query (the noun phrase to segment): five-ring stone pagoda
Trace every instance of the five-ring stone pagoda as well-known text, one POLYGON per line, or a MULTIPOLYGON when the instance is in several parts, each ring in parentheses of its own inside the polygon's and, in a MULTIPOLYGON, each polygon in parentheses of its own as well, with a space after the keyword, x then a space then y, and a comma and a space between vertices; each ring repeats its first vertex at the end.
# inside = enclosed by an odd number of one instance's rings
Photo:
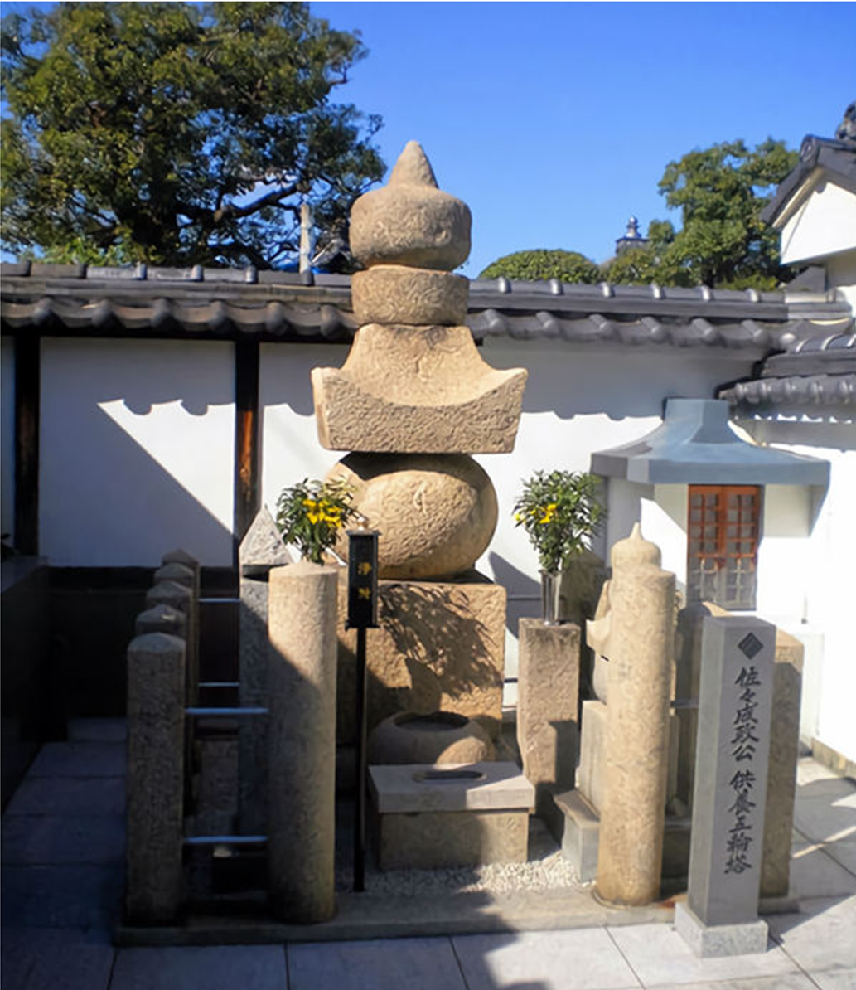
MULTIPOLYGON (((426 711, 445 709, 478 718, 491 733, 498 731, 504 662, 505 592, 472 569, 494 535, 498 504, 492 482, 471 454, 511 452, 515 443, 527 371, 493 369, 481 359, 466 323, 469 279, 451 272, 468 258, 471 246, 471 213, 465 203, 439 189, 431 166, 418 142, 409 142, 394 167, 387 186, 369 192, 356 201, 351 212, 351 249, 365 269, 352 277, 352 304, 359 330, 343 368, 314 368, 312 382, 320 443, 327 449, 350 451, 329 473, 354 487, 354 505, 380 533, 381 629, 369 638, 369 727, 402 708, 426 711)), ((348 744, 349 729, 340 725, 340 744, 348 744)), ((340 689, 349 694, 348 677, 340 678, 340 689)), ((349 653, 346 635, 341 648, 349 653)))

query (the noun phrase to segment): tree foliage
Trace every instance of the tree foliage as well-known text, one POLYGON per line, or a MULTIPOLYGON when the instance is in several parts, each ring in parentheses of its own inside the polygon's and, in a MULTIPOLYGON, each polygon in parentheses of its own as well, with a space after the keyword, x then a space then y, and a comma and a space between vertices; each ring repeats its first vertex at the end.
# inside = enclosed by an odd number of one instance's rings
POLYGON ((580 253, 562 250, 547 250, 539 249, 519 251, 499 258, 483 270, 478 277, 486 279, 504 277, 515 280, 540 280, 557 279, 564 282, 596 283, 602 279, 597 265, 580 253))
POLYGON ((4 119, 2 123, 3 166, 2 231, 4 249, 17 252, 36 249, 49 255, 176 265, 215 263, 278 266, 291 258, 298 247, 300 202, 309 200, 317 225, 328 228, 345 223, 352 201, 383 174, 384 166, 372 141, 381 121, 331 99, 335 89, 346 82, 349 69, 367 54, 358 36, 332 29, 301 3, 66 3, 27 15, 9 14, 2 21, 4 119))
POLYGON ((647 246, 628 249, 600 268, 577 253, 568 251, 526 251, 506 256, 488 266, 480 277, 504 276, 521 279, 559 278, 563 280, 590 283, 605 279, 617 283, 657 283, 667 286, 692 286, 704 284, 714 287, 771 289, 791 276, 780 260, 777 232, 761 220, 760 214, 778 186, 797 163, 797 152, 788 150, 783 142, 770 138, 751 150, 743 141, 727 142, 691 152, 668 164, 658 187, 670 209, 680 211, 681 225, 678 231, 670 221, 656 220, 649 225, 647 246))

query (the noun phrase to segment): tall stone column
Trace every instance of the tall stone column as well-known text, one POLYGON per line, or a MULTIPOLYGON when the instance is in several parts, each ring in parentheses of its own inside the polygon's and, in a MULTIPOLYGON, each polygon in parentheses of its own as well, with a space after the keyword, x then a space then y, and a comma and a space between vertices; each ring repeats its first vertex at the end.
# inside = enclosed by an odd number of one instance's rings
POLYGON ((125 910, 130 923, 167 923, 177 917, 182 895, 182 860, 185 704, 185 642, 180 638, 162 633, 151 633, 135 637, 128 649, 127 885, 125 910))
MULTIPOLYGON (((466 204, 439 189, 430 163, 418 143, 407 144, 386 185, 357 199, 351 213, 351 248, 366 268, 352 278, 352 304, 360 328, 343 368, 314 368, 312 380, 320 443, 327 449, 351 451, 329 474, 353 487, 355 507, 380 531, 379 576, 397 583, 381 587, 381 630, 368 654, 374 688, 369 699, 369 721, 374 725, 393 708, 447 709, 482 718, 494 733, 499 727, 504 631, 492 618, 505 612, 502 588, 491 596, 473 566, 489 544, 497 522, 497 498, 491 480, 470 454, 512 451, 519 421, 526 370, 493 370, 481 359, 466 323, 469 280, 452 272, 470 254, 472 217, 466 204), (472 711, 473 685, 480 691, 489 683, 490 710, 472 711), (424 643, 429 664, 414 659, 424 643), (393 661, 372 664, 382 651, 393 661)), ((342 665, 353 670, 348 640, 343 634, 342 665)), ((348 553, 344 535, 338 552, 348 553)))
POLYGON ((302 562, 270 571, 268 611, 269 648, 268 787, 268 850, 269 892, 273 913, 282 921, 312 923, 329 919, 334 913, 336 666, 336 624, 337 568, 302 562))
POLYGON ((643 540, 637 523, 631 537, 614 545, 612 553, 613 576, 610 587, 610 613, 589 625, 589 641, 608 662, 607 681, 606 752, 596 888, 599 898, 608 903, 641 906, 658 898, 660 886, 668 766, 669 700, 674 631, 674 575, 660 569, 660 552, 655 545, 643 540))

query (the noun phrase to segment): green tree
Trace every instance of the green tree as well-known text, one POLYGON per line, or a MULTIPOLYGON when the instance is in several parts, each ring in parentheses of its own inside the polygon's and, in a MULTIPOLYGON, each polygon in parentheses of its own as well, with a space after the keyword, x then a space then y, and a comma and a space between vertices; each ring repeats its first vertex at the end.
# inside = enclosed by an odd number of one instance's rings
POLYGON ((4 250, 20 253, 29 250, 55 257, 141 261, 167 265, 218 263, 275 267, 289 261, 298 249, 300 205, 308 200, 319 228, 341 227, 355 198, 383 175, 384 165, 371 141, 381 119, 361 114, 353 105, 332 102, 333 90, 346 82, 350 68, 367 54, 359 38, 310 15, 303 3, 66 3, 45 12, 7 15, 2 22, 3 161, 2 236, 4 250))
POLYGON ((547 250, 540 249, 520 251, 501 257, 486 267, 478 277, 486 279, 504 277, 515 280, 540 280, 557 279, 564 282, 597 283, 602 279, 598 266, 580 253, 562 250, 547 250))

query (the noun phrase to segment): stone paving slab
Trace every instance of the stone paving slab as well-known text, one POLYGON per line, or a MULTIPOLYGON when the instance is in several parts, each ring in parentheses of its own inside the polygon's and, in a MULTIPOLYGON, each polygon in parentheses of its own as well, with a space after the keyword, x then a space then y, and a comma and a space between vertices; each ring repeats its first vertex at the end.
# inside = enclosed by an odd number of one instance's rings
MULTIPOLYGON (((698 983, 691 984, 690 990, 816 990, 816 984, 806 975, 799 973, 793 973, 764 978, 757 978, 751 977, 743 979, 698 983)), ((657 986, 656 990, 687 990, 687 984, 672 984, 657 986)))
POLYGON ((126 845, 124 817, 119 815, 70 817, 64 816, 9 815, 3 819, 2 834, 2 860, 5 865, 96 864, 123 863, 126 845))
POLYGON ((851 969, 812 974, 813 979, 819 990, 856 990, 856 969, 851 969))
POLYGON ((124 815, 125 810, 125 782, 123 778, 112 777, 96 779, 56 778, 28 778, 23 781, 10 802, 4 815, 4 822, 8 816, 17 814, 38 815, 79 816, 124 815))
POLYGON ((848 839, 841 840, 825 844, 823 848, 825 852, 837 862, 851 873, 856 875, 856 836, 852 840, 848 839))
POLYGON ((645 987, 665 985, 681 985, 754 977, 770 977, 799 972, 796 963, 771 941, 765 954, 743 955, 721 958, 697 958, 672 926, 641 925, 630 928, 611 928, 610 933, 616 944, 645 987))
POLYGON ((808 798, 801 793, 796 802, 794 816, 794 825, 798 831, 811 840, 825 842, 843 839, 856 839, 856 790, 851 789, 847 792, 808 798))
POLYGON ((124 717, 81 717, 70 719, 68 733, 70 741, 115 742, 125 742, 127 738, 127 723, 124 717))
POLYGON ((640 983, 606 931, 601 929, 588 931, 534 932, 512 935, 463 936, 452 939, 469 990, 493 990, 497 988, 531 988, 539 990, 619 990, 641 987, 640 983))
POLYGON ((41 929, 4 929, 0 951, 3 988, 10 990, 107 990, 114 959, 114 950, 107 940, 96 941, 74 931, 41 929))
POLYGON ((856 894, 856 877, 832 857, 827 846, 807 843, 795 849, 792 856, 790 872, 791 889, 790 893, 798 898, 805 898, 856 894))
POLYGON ((822 898, 803 901, 800 914, 783 916, 769 919, 771 933, 780 943, 786 952, 805 970, 812 974, 835 969, 856 969, 856 896, 842 899, 822 898))
POLYGON ((118 917, 123 884, 122 869, 91 866, 4 866, 2 880, 2 923, 5 928, 52 928, 109 929, 118 917))
MULTIPOLYGON (((220 946, 149 949, 141 948, 124 949, 119 951, 110 990, 288 990, 284 948, 280 946, 220 946)), ((323 990, 319 984, 313 990, 323 990)))
POLYGON ((304 945, 288 946, 288 964, 289 990, 321 990, 327 988, 338 990, 439 990, 467 990, 449 939, 407 939, 336 943, 332 945, 304 945))
POLYGON ((88 742, 77 742, 48 743, 44 745, 28 771, 28 779, 46 777, 83 778, 124 776, 126 769, 126 746, 122 743, 88 742))

